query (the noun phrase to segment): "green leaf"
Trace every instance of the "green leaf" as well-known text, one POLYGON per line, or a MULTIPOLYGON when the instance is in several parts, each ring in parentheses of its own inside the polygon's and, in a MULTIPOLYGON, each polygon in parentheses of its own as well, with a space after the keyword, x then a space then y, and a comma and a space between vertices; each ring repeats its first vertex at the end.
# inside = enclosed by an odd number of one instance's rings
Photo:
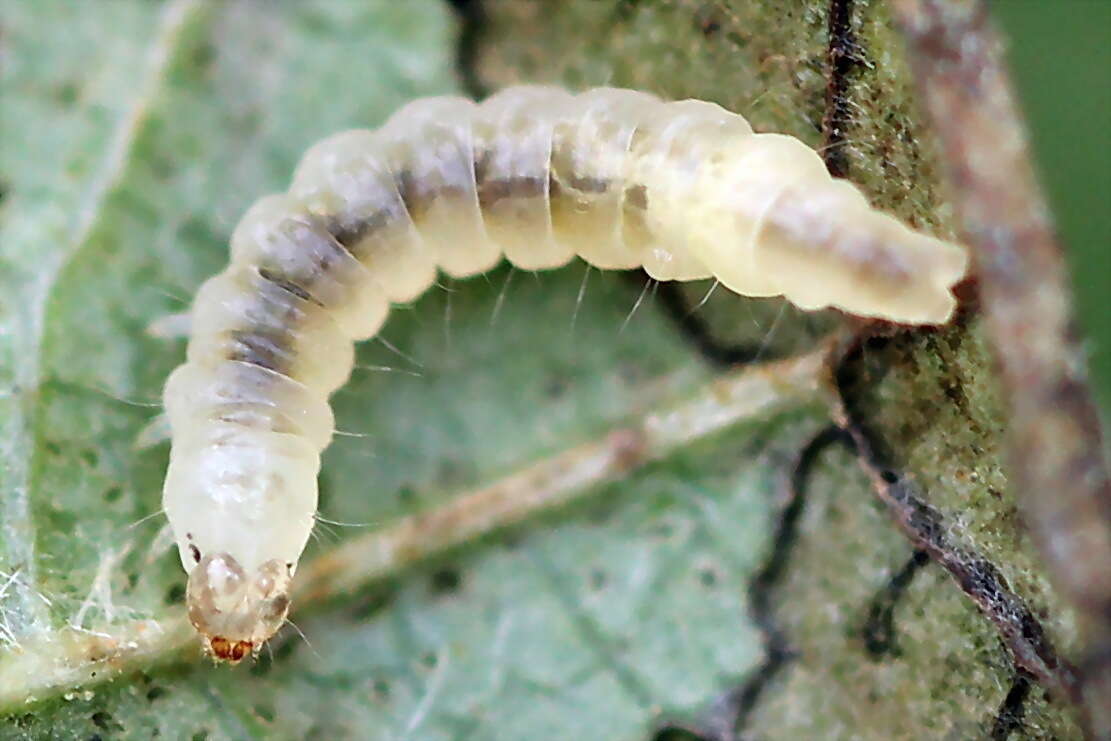
MULTIPOLYGON (((612 737, 645 728, 663 711, 689 711, 760 660, 759 636, 744 618, 744 585, 763 552, 776 467, 732 464, 771 456, 807 427, 806 416, 767 421, 730 443, 709 444, 593 495, 592 506, 528 525, 319 607, 296 614, 304 639, 291 629, 254 665, 233 670, 201 661, 191 641, 179 661, 182 572, 155 519, 167 447, 136 452, 132 442, 154 413, 162 380, 182 358, 183 345, 146 336, 149 321, 182 309, 200 281, 225 262, 227 234, 251 199, 283 186, 301 150, 327 133, 350 126, 373 126, 410 97, 451 91, 451 26, 439 4, 287 4, 270 7, 175 2, 21 7, 9 17, 18 65, 8 71, 5 173, 15 186, 5 209, 4 234, 9 320, 4 368, 13 382, 6 396, 2 623, 8 669, 0 672, 10 728, 26 735, 107 733, 113 737, 287 735, 356 736, 371 728, 385 737, 454 738, 468 728, 481 736, 597 729, 612 737), (88 646, 127 651, 129 640, 144 646, 116 683, 82 689, 99 668, 88 646), (65 10, 79 38, 35 33, 65 10), (20 714, 23 698, 40 703, 20 714)), ((496 274, 435 291, 412 309, 398 309, 380 342, 362 348, 359 372, 336 400, 341 436, 326 455, 321 510, 331 520, 382 525, 408 513, 435 511, 457 492, 603 434, 650 403, 692 392, 712 375, 649 303, 634 313, 640 287, 577 268, 546 276, 496 274)), ((308 556, 335 558, 339 541, 360 535, 360 528, 322 526, 308 556)))
MULTIPOLYGON (((185 309, 198 284, 226 263, 227 237, 250 201, 284 187, 300 152, 334 130, 376 125, 410 98, 455 91, 453 21, 440 2, 51 2, 7 7, 0 168, 0 448, 0 734, 17 738, 565 738, 648 739, 670 727, 705 728, 727 712, 738 689, 768 682, 751 724, 768 737, 978 733, 992 726, 1014 671, 993 627, 935 565, 915 578, 895 606, 898 650, 879 661, 862 649, 869 609, 911 553, 847 452, 829 452, 818 460, 795 537, 781 538, 784 485, 801 446, 828 423, 815 355, 764 370, 718 371, 698 355, 641 283, 576 267, 535 275, 500 269, 486 277, 446 284, 391 317, 383 338, 359 348, 359 371, 334 400, 341 434, 324 457, 321 514, 343 525, 321 524, 303 565, 295 621, 256 661, 233 669, 203 661, 183 619, 183 573, 156 516, 168 445, 137 451, 134 441, 158 410, 161 384, 184 355, 184 343, 149 336, 149 322, 185 309), (778 674, 768 672, 766 631, 749 591, 779 563, 770 606, 800 658, 778 674)), ((743 3, 493 3, 478 70, 489 84, 542 79, 579 86, 608 82, 719 100, 767 127, 818 143, 825 84, 825 4, 802 2, 783 11, 743 3)), ((970 542, 991 554, 1064 644, 1072 634, 1021 534, 1008 498, 997 497, 999 416, 974 325, 924 340, 913 332, 873 351, 893 370, 875 384, 869 412, 970 542), (948 406, 938 381, 956 377, 969 395, 965 407, 948 406), (982 498, 981 519, 970 523, 947 497, 982 498)), ((873 102, 849 142, 854 174, 882 205, 943 231, 949 226, 926 139, 918 122, 885 17, 869 9, 861 41, 881 59, 855 79, 854 100, 873 102)), ((717 290, 700 311, 723 341, 756 343, 768 357, 812 348, 830 319, 804 317, 775 301, 743 301, 717 290)), ((1025 710, 1037 727, 1066 736, 1075 729, 1068 715, 1036 692, 1025 710)), ((687 293, 692 307, 710 288, 703 283, 687 293)))

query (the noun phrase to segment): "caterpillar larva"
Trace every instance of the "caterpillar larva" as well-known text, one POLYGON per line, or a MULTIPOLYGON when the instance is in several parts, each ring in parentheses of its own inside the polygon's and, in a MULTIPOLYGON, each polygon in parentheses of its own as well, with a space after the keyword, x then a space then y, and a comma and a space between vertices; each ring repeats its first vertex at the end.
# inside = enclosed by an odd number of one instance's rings
POLYGON ((390 302, 412 301, 431 285, 438 269, 456 278, 485 272, 503 258, 524 269, 556 268, 577 256, 602 269, 642 268, 659 281, 713 277, 746 296, 782 295, 804 309, 834 306, 849 312, 907 323, 944 323, 955 305, 949 289, 966 271, 964 250, 916 232, 870 207, 854 185, 830 178, 818 155, 793 137, 754 133, 745 119, 714 104, 691 100, 667 103, 645 93, 603 87, 577 96, 552 88, 516 87, 478 104, 455 96, 420 100, 403 107, 378 131, 346 131, 320 142, 304 154, 288 193, 264 198, 251 208, 233 233, 229 268, 204 284, 195 299, 187 362, 170 375, 164 394, 173 443, 163 500, 187 573, 188 616, 213 656, 235 662, 262 645, 284 622, 289 606, 289 584, 314 522, 319 457, 334 431, 328 395, 346 381, 353 364, 353 341, 374 336, 386 318, 390 302))

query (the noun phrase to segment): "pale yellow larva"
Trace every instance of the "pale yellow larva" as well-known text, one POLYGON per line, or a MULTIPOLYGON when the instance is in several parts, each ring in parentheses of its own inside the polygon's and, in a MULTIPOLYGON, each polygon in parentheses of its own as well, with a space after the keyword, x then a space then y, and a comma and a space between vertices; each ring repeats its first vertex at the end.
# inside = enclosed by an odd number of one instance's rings
POLYGON ((195 299, 188 361, 173 373, 164 390, 173 443, 163 500, 188 577, 189 616, 213 656, 234 662, 256 649, 281 626, 289 608, 289 582, 314 524, 319 454, 330 442, 334 424, 327 396, 345 382, 353 363, 353 341, 373 336, 385 320, 390 302, 410 302, 430 287, 438 269, 458 278, 487 271, 503 258, 524 269, 556 268, 578 256, 600 269, 643 268, 657 280, 717 279, 737 293, 753 296, 781 295, 807 310, 833 305, 848 312, 906 323, 944 323, 955 305, 949 288, 965 274, 964 250, 913 231, 869 206, 854 185, 830 178, 816 153, 790 136, 755 134, 743 118, 706 101, 663 102, 643 92, 603 88, 576 95, 552 88, 520 87, 503 91, 480 104, 454 97, 419 100, 398 111, 379 131, 350 131, 328 138, 306 152, 287 194, 268 196, 253 206, 233 233, 229 268, 203 285, 195 299))

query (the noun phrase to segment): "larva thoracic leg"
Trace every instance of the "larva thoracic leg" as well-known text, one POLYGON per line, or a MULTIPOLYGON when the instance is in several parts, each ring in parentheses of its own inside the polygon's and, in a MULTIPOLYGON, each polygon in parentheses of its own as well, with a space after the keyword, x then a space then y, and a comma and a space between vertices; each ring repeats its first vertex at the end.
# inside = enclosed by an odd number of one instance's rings
POLYGON ((187 362, 173 373, 164 390, 173 443, 163 499, 188 576, 189 617, 216 657, 236 661, 259 647, 285 620, 290 580, 313 525, 320 452, 329 444, 334 424, 327 396, 346 381, 353 363, 353 341, 374 336, 386 319, 390 303, 411 301, 429 288, 439 270, 458 278, 485 272, 503 257, 525 269, 557 268, 577 256, 602 269, 642 268, 660 281, 714 277, 737 293, 754 296, 782 295, 806 310, 835 306, 851 313, 909 323, 943 323, 955 304, 949 288, 965 274, 966 255, 961 248, 918 233, 870 207, 854 185, 830 178, 816 153, 792 137, 755 133, 743 118, 708 102, 665 103, 646 93, 602 88, 578 95, 550 88, 508 88, 479 105, 457 97, 416 101, 397 112, 380 130, 339 133, 309 149, 295 172, 289 193, 264 197, 246 214, 232 237, 231 265, 201 288, 195 300, 187 362))

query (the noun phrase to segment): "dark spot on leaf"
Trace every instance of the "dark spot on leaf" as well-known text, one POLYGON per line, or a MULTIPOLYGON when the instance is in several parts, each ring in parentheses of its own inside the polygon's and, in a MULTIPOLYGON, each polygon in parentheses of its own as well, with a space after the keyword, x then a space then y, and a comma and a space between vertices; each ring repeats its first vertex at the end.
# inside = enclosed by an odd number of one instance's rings
POLYGON ((391 587, 384 587, 380 586, 364 591, 354 603, 349 613, 351 617, 360 622, 368 620, 385 608, 391 603, 395 594, 395 589, 391 587))
POLYGON ((122 489, 117 486, 110 487, 105 493, 104 496, 105 501, 110 503, 118 500, 122 494, 122 489))
POLYGON ((708 738, 685 728, 669 725, 660 729, 652 736, 650 741, 709 741, 708 738))
POLYGON ((265 722, 273 722, 275 715, 274 707, 268 704, 258 704, 254 706, 254 713, 265 722))
POLYGON ((674 536, 676 531, 674 523, 666 521, 661 521, 652 525, 650 529, 650 534, 655 537, 662 540, 669 540, 674 536))
POLYGON ((210 43, 206 42, 200 44, 193 50, 192 59, 195 69, 202 72, 210 67, 216 56, 216 48, 210 43))
POLYGON ((648 375, 643 367, 631 362, 623 362, 618 366, 618 371, 621 382, 631 386, 643 381, 648 375))
POLYGON ((297 15, 297 21, 298 27, 307 33, 314 33, 323 36, 334 35, 336 30, 332 21, 327 15, 313 10, 305 9, 297 15))
POLYGON ((702 585, 709 588, 716 586, 718 582, 718 576, 715 570, 709 567, 705 567, 699 570, 699 580, 702 585))
POLYGON ((265 116, 257 107, 251 107, 236 112, 230 118, 230 131, 239 136, 248 136, 258 131, 265 116))
POLYGON ((162 697, 167 694, 167 689, 157 685, 150 688, 146 693, 146 697, 149 702, 152 702, 162 697))
POLYGON ((79 90, 78 85, 73 81, 66 81, 55 86, 52 92, 55 100, 61 105, 65 107, 71 106, 77 101, 79 90))
POLYGON ((445 488, 456 488, 462 486, 470 479, 472 472, 470 466, 462 461, 445 458, 440 462, 437 472, 437 479, 441 486, 445 488))
POLYGON ((200 218, 195 217, 186 219, 177 230, 177 240, 183 243, 201 246, 215 246, 223 244, 226 239, 226 235, 222 236, 220 232, 213 228, 207 220, 200 218))
POLYGON ((181 604, 184 600, 185 596, 185 585, 179 582, 174 584, 168 589, 164 598, 164 603, 167 605, 181 604))
POLYGON ((389 681, 382 679, 375 679, 372 684, 372 689, 374 694, 379 700, 384 701, 389 699, 391 692, 391 687, 389 681))
POLYGON ((599 526, 603 526, 612 521, 614 514, 615 506, 612 500, 606 499, 599 499, 593 505, 587 516, 590 523, 599 526))
POLYGON ((173 157, 158 151, 154 151, 146 156, 146 163, 155 177, 162 181, 168 181, 175 172, 177 168, 173 157))
POLYGON ((201 554, 199 550, 195 544, 190 544, 189 547, 190 554, 193 559, 195 563, 199 563, 201 559, 201 554))
POLYGON ((552 376, 546 382, 544 388, 544 393, 546 397, 553 400, 557 400, 563 397, 569 388, 569 384, 566 378, 561 376, 552 376))
POLYGON ((704 5, 694 15, 695 26, 702 35, 708 39, 714 37, 721 29, 721 17, 720 19, 718 8, 708 5, 704 5))
POLYGON ((73 530, 77 525, 77 517, 71 510, 58 510, 51 513, 51 519, 53 528, 57 531, 65 532, 73 530))
POLYGON ((427 652, 421 656, 420 663, 424 668, 433 669, 437 666, 439 660, 437 655, 432 652, 427 652))
POLYGON ((619 0, 614 10, 614 14, 619 21, 628 21, 636 12, 642 1, 643 0, 619 0))
POLYGON ((458 591, 462 582, 462 577, 459 571, 450 567, 446 567, 433 572, 430 578, 430 589, 435 594, 450 594, 458 591))
MULTIPOLYGON (((122 213, 130 214, 140 221, 148 223, 157 223, 162 217, 161 207, 156 204, 151 190, 146 188, 132 187, 130 188, 122 188, 116 192, 115 201, 119 206, 122 213)), ((106 248, 111 249, 118 247, 118 243, 110 241, 106 243, 106 248)))

